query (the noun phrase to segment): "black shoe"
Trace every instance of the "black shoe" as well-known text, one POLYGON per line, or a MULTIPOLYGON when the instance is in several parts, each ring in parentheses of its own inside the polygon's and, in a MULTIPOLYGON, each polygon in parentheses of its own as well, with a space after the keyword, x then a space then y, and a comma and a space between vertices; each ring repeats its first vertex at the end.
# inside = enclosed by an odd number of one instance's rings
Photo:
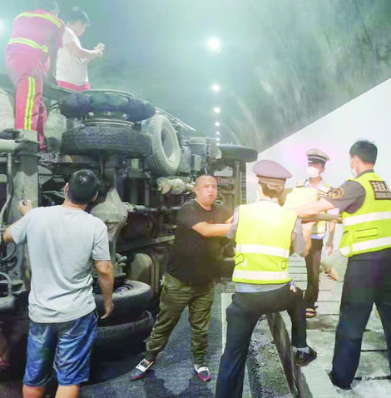
POLYGON ((329 376, 333 385, 343 390, 351 390, 351 386, 350 385, 346 385, 344 386, 337 382, 336 381, 331 372, 329 375, 329 376))
POLYGON ((310 351, 311 352, 307 353, 299 349, 297 351, 295 355, 294 361, 295 365, 301 367, 306 366, 311 362, 317 358, 317 352, 310 347, 309 346, 310 351))
POLYGON ((155 362, 153 361, 149 363, 145 360, 147 359, 143 359, 130 373, 130 378, 132 381, 136 380, 141 379, 152 366, 155 362))

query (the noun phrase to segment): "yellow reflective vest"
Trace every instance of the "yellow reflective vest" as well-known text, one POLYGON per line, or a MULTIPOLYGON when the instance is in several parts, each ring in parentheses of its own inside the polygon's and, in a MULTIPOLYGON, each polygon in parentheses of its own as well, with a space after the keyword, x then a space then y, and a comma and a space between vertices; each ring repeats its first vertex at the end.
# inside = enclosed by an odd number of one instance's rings
POLYGON ((385 182, 377 175, 373 172, 365 173, 352 180, 361 184, 366 193, 363 205, 353 214, 342 212, 343 233, 340 244, 340 251, 344 256, 349 257, 358 254, 379 251, 391 247, 391 193, 385 182))
POLYGON ((264 200, 253 204, 240 206, 238 212, 238 224, 235 239, 236 244, 235 267, 232 279, 235 282, 254 284, 280 284, 289 282, 291 280, 288 270, 288 260, 290 253, 292 238, 292 233, 296 224, 297 216, 294 212, 283 208, 274 202, 264 200))
MULTIPOLYGON (((312 235, 325 234, 327 231, 327 221, 319 221, 313 226, 312 231, 312 235)), ((325 182, 323 182, 323 187, 321 188, 317 188, 319 198, 325 197, 330 192, 331 188, 331 186, 325 182)), ((306 182, 309 180, 302 180, 304 181, 300 181, 297 185, 297 188, 306 188, 306 182)), ((324 213, 326 212, 322 213, 320 214, 326 214, 324 213)))

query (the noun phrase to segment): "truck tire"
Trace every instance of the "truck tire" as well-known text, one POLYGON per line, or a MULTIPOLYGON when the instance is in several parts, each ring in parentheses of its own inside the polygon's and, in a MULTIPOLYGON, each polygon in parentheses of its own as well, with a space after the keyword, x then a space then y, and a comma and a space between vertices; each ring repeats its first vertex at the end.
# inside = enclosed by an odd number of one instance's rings
POLYGON ((95 341, 95 346, 102 347, 109 349, 113 348, 119 345, 140 341, 148 337, 153 327, 154 321, 151 312, 145 311, 136 320, 118 325, 102 327, 98 327, 97 337, 95 341))
POLYGON ((119 154, 131 158, 141 157, 147 155, 151 152, 151 147, 150 138, 145 134, 136 131, 126 126, 100 124, 94 125, 83 126, 79 128, 65 131, 62 136, 62 140, 61 153, 69 155, 81 155, 98 156, 113 154, 119 154))
POLYGON ((248 147, 237 145, 218 145, 219 149, 221 150, 223 159, 231 159, 240 160, 246 162, 255 162, 258 157, 258 153, 255 149, 248 147))
MULTIPOLYGON (((130 280, 124 283, 124 289, 118 292, 114 292, 112 296, 114 305, 113 316, 118 317, 118 316, 132 314, 137 315, 150 307, 152 302, 152 291, 150 286, 145 283, 137 281, 130 281, 130 280)), ((104 302, 102 294, 95 294, 96 309, 100 317, 104 314, 104 302)))
POLYGON ((177 172, 180 164, 181 152, 177 135, 170 121, 163 115, 156 115, 149 120, 147 126, 152 148, 152 152, 147 158, 147 163, 150 170, 154 173, 160 176, 164 176, 175 175, 177 172))

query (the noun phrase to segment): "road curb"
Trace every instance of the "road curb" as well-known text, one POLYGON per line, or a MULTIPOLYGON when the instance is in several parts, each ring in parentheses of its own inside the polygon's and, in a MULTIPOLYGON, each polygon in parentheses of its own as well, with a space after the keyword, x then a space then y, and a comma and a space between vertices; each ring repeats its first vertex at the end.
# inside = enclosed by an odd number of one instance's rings
POLYGON ((293 353, 291 343, 290 333, 292 325, 289 315, 285 311, 280 313, 274 313, 267 316, 268 323, 286 376, 289 387, 294 395, 295 394, 300 398, 330 398, 338 396, 337 390, 333 385, 326 372, 320 365, 317 360, 305 367, 298 367, 293 364, 293 353))

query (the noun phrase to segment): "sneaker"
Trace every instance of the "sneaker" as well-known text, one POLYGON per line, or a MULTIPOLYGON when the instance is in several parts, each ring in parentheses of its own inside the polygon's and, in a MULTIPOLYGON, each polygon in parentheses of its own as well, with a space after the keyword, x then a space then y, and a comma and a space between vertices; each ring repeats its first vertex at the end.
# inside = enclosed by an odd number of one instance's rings
POLYGON ((141 379, 152 366, 155 362, 155 361, 150 362, 148 363, 146 359, 143 359, 130 373, 130 378, 132 381, 136 380, 141 379))
POLYGON ((200 380, 206 382, 210 381, 212 376, 211 372, 207 366, 208 365, 204 364, 198 365, 194 364, 194 368, 197 375, 200 380))
POLYGON ((317 352, 310 347, 309 346, 310 352, 308 353, 299 349, 297 351, 295 355, 294 361, 295 365, 301 367, 306 366, 311 362, 317 358, 317 352))
POLYGON ((310 307, 306 308, 306 318, 313 318, 317 316, 316 307, 310 307))

